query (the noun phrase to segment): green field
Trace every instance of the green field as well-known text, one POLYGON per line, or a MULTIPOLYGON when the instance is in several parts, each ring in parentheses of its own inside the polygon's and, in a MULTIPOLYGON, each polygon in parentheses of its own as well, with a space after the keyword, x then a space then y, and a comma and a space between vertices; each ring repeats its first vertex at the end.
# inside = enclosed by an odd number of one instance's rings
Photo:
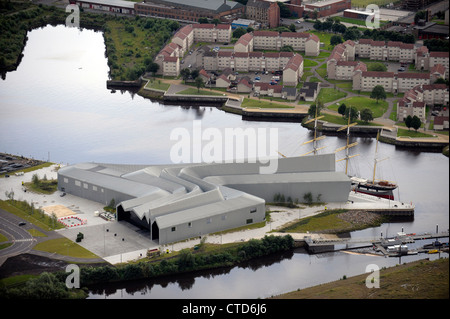
POLYGON ((176 93, 176 94, 185 95, 205 95, 214 96, 218 96, 225 95, 211 91, 203 90, 197 90, 197 88, 188 88, 186 89, 181 91, 176 93))
POLYGON ((252 108, 293 108, 293 106, 283 104, 275 103, 270 102, 266 100, 260 100, 244 98, 242 105, 243 108, 247 107, 252 108))
POLYGON ((385 113, 388 108, 388 102, 380 100, 378 102, 374 99, 366 97, 355 96, 357 97, 351 97, 341 101, 338 105, 334 104, 329 106, 328 108, 335 111, 338 109, 340 104, 344 103, 348 107, 354 107, 361 111, 366 108, 372 109, 374 119, 375 118, 380 117, 385 113))
POLYGON ((322 101, 324 104, 327 103, 343 98, 347 96, 347 93, 331 88, 321 88, 320 93, 319 91, 318 99, 322 101))
POLYGON ((401 1, 399 0, 353 0, 351 1, 352 7, 364 8, 368 6, 367 5, 371 4, 375 4, 379 6, 385 5, 391 3, 396 3, 401 1))

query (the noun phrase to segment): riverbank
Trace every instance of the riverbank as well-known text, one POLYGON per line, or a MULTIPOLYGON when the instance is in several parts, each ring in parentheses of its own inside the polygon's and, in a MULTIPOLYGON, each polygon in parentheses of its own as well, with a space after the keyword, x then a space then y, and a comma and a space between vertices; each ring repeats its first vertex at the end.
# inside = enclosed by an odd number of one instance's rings
POLYGON ((368 273, 300 290, 291 292, 273 297, 272 299, 449 299, 449 258, 434 260, 435 261, 422 260, 382 269, 380 271, 380 278, 379 282, 380 288, 367 288, 366 283, 366 279, 369 275, 368 273))

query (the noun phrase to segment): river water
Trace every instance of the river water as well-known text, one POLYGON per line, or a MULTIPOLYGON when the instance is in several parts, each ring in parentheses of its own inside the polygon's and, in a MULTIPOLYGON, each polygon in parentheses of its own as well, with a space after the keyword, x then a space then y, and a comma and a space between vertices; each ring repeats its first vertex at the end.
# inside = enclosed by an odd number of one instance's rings
MULTIPOLYGON (((29 32, 23 59, 17 70, 6 74, 6 79, 0 82, 0 151, 65 164, 84 162, 100 162, 128 164, 172 164, 170 153, 177 141, 169 138, 175 129, 186 128, 190 133, 199 122, 202 129, 217 128, 225 136, 226 129, 249 128, 254 130, 276 128, 278 133, 278 150, 287 156, 296 156, 310 151, 310 145, 300 145, 311 138, 312 134, 298 123, 244 122, 240 116, 226 113, 211 106, 167 106, 125 91, 112 93, 106 89, 108 70, 102 33, 88 30, 48 26, 29 32)), ((249 265, 220 271, 186 275, 140 283, 128 283, 124 286, 111 286, 106 294, 100 290, 91 292, 91 298, 247 298, 265 297, 365 272, 366 266, 374 263, 381 267, 399 263, 397 259, 339 253, 309 256, 300 250, 286 255, 265 258, 249 265)), ((352 233, 352 237, 369 237, 384 234, 392 235, 404 228, 406 232, 434 232, 437 224, 442 231, 449 228, 449 165, 448 158, 439 153, 400 150, 391 145, 379 143, 379 158, 389 158, 377 164, 377 176, 396 181, 400 185, 395 199, 416 204, 414 221, 384 224, 380 227, 352 233)), ((351 142, 360 143, 350 152, 361 155, 352 160, 350 168, 354 174, 371 178, 376 142, 373 138, 353 137, 351 142)), ((347 143, 344 137, 328 137, 318 145, 327 147, 321 152, 331 152, 347 143)), ((343 161, 336 164, 337 171, 344 171, 343 161)), ((402 262, 424 257, 402 257, 402 262)), ((233 155, 238 159, 242 154, 233 155)), ((336 154, 339 159, 344 154, 336 154)))

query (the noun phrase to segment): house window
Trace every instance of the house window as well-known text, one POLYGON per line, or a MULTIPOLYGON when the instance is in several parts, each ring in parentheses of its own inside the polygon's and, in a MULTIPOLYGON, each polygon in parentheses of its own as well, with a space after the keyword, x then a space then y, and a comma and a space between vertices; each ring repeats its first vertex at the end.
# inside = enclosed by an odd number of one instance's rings
POLYGON ((188 225, 189 228, 192 228, 192 222, 189 222, 188 225))
POLYGON ((255 213, 258 211, 256 210, 258 209, 254 208, 249 212, 251 213, 255 213))
POLYGON ((172 227, 171 230, 173 232, 177 231, 176 230, 176 227, 172 227))
POLYGON ((81 182, 76 180, 75 181, 75 185, 77 186, 81 186, 81 182))
POLYGON ((247 219, 246 222, 246 224, 250 224, 253 223, 253 219, 247 219))
POLYGON ((68 178, 64 178, 64 183, 68 183, 68 178))
POLYGON ((212 218, 208 218, 207 220, 207 224, 210 224, 212 222, 212 218))

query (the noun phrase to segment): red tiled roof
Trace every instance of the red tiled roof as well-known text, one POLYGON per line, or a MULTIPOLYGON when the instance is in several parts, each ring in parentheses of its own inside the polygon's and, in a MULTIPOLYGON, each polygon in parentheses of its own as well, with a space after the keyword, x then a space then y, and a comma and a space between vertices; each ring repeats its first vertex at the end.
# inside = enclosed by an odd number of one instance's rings
POLYGON ((247 52, 234 52, 235 59, 236 58, 247 58, 249 57, 249 53, 247 52))
POLYGON ((249 52, 249 57, 257 57, 259 58, 263 56, 263 52, 249 52))
POLYGON ((430 52, 430 57, 447 57, 448 59, 449 55, 449 52, 430 52))
POLYGON ((177 62, 178 58, 177 57, 165 56, 164 57, 164 62, 177 62))
POLYGON ((398 73, 397 77, 400 78, 410 78, 425 79, 429 79, 430 77, 430 73, 426 73, 410 72, 406 72, 404 73, 398 73))
POLYGON ((312 40, 316 42, 320 42, 320 41, 317 35, 313 34, 312 33, 307 41, 312 40))
POLYGON ((358 65, 358 61, 343 61, 341 60, 337 62, 337 65, 340 66, 356 66, 358 65))
POLYGON ((434 118, 434 125, 443 125, 444 123, 444 121, 449 121, 449 117, 441 116, 437 116, 435 117, 434 118))
POLYGON ((232 51, 219 51, 218 54, 219 57, 231 57, 233 53, 232 51))
POLYGON ((394 72, 389 72, 371 71, 364 71, 366 72, 362 72, 362 76, 365 77, 394 77, 394 72))
POLYGON ((437 64, 433 66, 431 70, 431 73, 436 73, 436 72, 440 74, 445 74, 445 67, 441 64, 437 64))
POLYGON ((280 54, 279 52, 265 52, 264 55, 267 58, 279 58, 280 54))
POLYGON ((371 44, 373 40, 371 39, 359 39, 359 44, 371 44))
POLYGON ((193 28, 200 29, 200 28, 205 29, 214 29, 215 27, 215 25, 213 24, 195 24, 194 23, 193 28))
POLYGON ((230 29, 231 27, 231 25, 229 24, 218 24, 214 27, 216 27, 216 29, 230 29))
POLYGON ((385 41, 372 41, 371 45, 374 46, 385 46, 386 42, 385 44, 385 41))
POLYGON ((278 37, 279 33, 275 31, 254 31, 254 36, 259 36, 274 37, 278 37))
POLYGON ((420 102, 416 101, 412 103, 412 106, 415 107, 419 108, 423 108, 425 107, 425 103, 424 102, 420 102))
POLYGON ((298 38, 309 38, 310 34, 309 33, 299 32, 282 32, 281 35, 281 37, 298 38))

